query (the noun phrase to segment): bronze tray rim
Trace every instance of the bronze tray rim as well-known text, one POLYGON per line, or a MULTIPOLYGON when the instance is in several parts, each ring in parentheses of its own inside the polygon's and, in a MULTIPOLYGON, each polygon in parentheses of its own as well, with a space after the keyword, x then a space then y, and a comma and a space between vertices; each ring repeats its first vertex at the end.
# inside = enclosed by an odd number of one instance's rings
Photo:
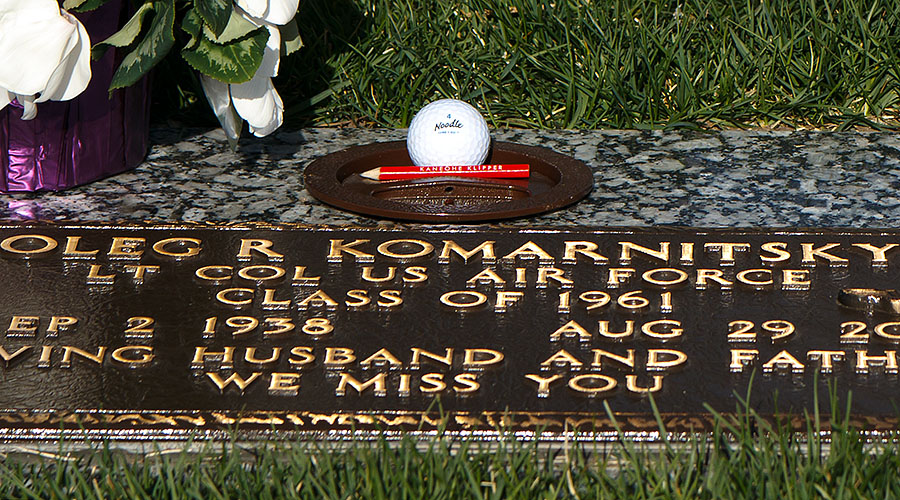
MULTIPOLYGON (((520 199, 510 200, 499 200, 495 203, 486 203, 474 209, 468 206, 464 209, 448 206, 445 211, 424 211, 412 204, 377 198, 347 187, 338 176, 349 162, 356 161, 365 156, 376 157, 401 150, 406 151, 406 144, 403 140, 376 143, 353 147, 318 158, 308 165, 304 172, 305 187, 310 194, 324 203, 353 212, 376 217, 421 222, 482 222, 520 217, 548 212, 568 206, 585 197, 593 188, 593 175, 591 169, 583 162, 545 147, 524 145, 500 141, 492 142, 492 153, 512 154, 522 158, 522 162, 539 162, 553 170, 553 176, 560 180, 547 191, 520 199)), ((353 173, 363 172, 363 168, 354 168, 353 173)), ((365 165, 366 170, 379 165, 365 165)))

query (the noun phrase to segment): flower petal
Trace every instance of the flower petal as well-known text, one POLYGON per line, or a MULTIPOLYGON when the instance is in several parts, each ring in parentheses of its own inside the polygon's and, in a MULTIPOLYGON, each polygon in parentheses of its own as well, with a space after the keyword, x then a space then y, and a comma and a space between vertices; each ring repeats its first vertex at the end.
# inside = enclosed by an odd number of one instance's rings
POLYGON ((272 24, 283 25, 291 21, 295 16, 297 12, 299 4, 299 0, 236 0, 236 4, 247 13, 256 18, 272 24))
POLYGON ((283 119, 283 103, 270 78, 277 75, 280 55, 280 33, 276 27, 266 24, 269 33, 269 37, 262 61, 253 78, 244 84, 231 84, 231 96, 236 112, 249 123, 251 133, 259 137, 266 136, 281 126, 283 119))
POLYGON ((15 94, 15 99, 23 106, 23 110, 21 120, 29 120, 34 119, 37 115, 37 107, 34 101, 34 95, 27 95, 15 94))
POLYGON ((4 61, 0 68, 0 86, 18 94, 34 95, 44 90, 48 81, 67 53, 71 50, 70 43, 78 31, 77 26, 63 17, 56 0, 25 0, 11 1, 7 0, 0 3, 0 61, 4 61))
POLYGON ((231 104, 231 98, 229 85, 201 73, 200 76, 201 85, 209 103, 223 128, 233 148, 240 136, 242 124, 231 104))
POLYGON ((62 15, 76 26, 77 30, 75 34, 70 40, 71 49, 65 56, 48 81, 46 89, 41 92, 40 98, 35 102, 43 102, 47 100, 62 101, 72 99, 85 90, 91 78, 90 54, 91 44, 89 36, 83 25, 73 16, 63 10, 62 15))
POLYGON ((251 131, 255 136, 262 137, 274 132, 283 123, 283 103, 270 78, 257 75, 248 82, 241 84, 231 84, 232 98, 235 109, 240 116, 248 122, 251 131))
POLYGON ((12 97, 6 89, 0 88, 0 110, 4 109, 11 101, 12 97))

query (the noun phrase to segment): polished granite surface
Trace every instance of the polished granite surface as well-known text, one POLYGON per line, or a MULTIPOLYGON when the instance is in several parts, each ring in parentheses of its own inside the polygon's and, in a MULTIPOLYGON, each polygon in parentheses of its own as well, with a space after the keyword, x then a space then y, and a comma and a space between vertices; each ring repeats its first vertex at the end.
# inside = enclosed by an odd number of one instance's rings
MULTIPOLYGON (((586 162, 594 171, 595 188, 584 201, 551 213, 502 223, 515 226, 598 226, 803 227, 894 228, 900 214, 900 135, 882 132, 744 131, 551 131, 495 130, 492 136, 497 140, 543 146, 586 162)), ((252 222, 415 227, 419 224, 391 222, 345 212, 317 201, 304 188, 302 170, 314 159, 358 144, 405 139, 405 130, 352 129, 309 129, 279 132, 265 139, 245 137, 236 153, 229 149, 221 130, 157 128, 151 135, 152 148, 145 162, 133 171, 65 192, 3 195, 2 221, 42 220, 84 222, 252 222)))

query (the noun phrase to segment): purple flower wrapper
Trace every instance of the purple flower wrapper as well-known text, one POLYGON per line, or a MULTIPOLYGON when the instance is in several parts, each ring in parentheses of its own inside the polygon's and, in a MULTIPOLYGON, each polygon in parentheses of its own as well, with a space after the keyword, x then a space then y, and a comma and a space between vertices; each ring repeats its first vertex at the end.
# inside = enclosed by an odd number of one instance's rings
MULTIPOLYGON (((108 88, 118 62, 114 50, 109 50, 104 57, 91 63, 92 77, 87 89, 73 100, 61 102, 50 101, 38 104, 37 118, 29 121, 21 121, 22 109, 14 102, 0 111, 0 192, 13 192, 47 190, 56 191, 84 184, 134 168, 144 159, 148 146, 149 120, 149 86, 146 78, 127 88, 115 90, 110 96, 108 88)), ((125 12, 124 2, 113 1, 94 11, 75 14, 89 32, 92 44, 105 39, 116 31, 125 12)))

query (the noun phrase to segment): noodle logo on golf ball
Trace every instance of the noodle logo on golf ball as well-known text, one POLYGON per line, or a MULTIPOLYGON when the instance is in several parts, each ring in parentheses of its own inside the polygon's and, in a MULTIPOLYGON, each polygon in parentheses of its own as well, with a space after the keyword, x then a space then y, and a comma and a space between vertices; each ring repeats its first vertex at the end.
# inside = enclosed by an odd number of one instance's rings
POLYGON ((488 155, 490 144, 490 136, 486 121, 474 107, 462 101, 450 99, 443 99, 431 103, 422 108, 414 117, 410 125, 407 138, 407 148, 413 164, 418 166, 439 165, 476 165, 483 164, 488 155))

